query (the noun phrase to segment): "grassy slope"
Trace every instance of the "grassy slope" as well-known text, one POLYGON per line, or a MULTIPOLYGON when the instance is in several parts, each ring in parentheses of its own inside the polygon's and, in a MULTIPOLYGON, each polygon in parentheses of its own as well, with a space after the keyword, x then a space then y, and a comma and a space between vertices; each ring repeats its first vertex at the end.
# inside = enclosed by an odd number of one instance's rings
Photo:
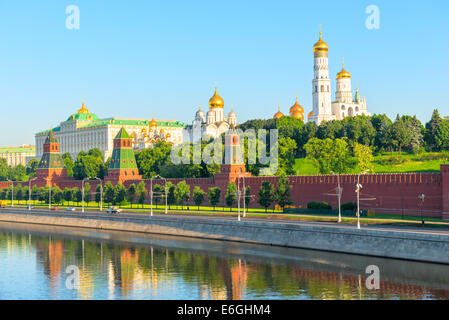
MULTIPOLYGON (((423 155, 404 154, 403 152, 402 157, 407 161, 400 164, 389 164, 387 160, 392 157, 391 153, 385 153, 374 157, 373 167, 374 165, 374 172, 379 173, 395 173, 418 172, 440 172, 440 164, 448 163, 447 159, 429 160, 422 160, 423 155)), ((317 172, 311 160, 305 159, 296 159, 294 169, 298 175, 312 175, 317 173, 317 172)), ((435 155, 435 153, 428 153, 424 156, 435 155)), ((397 152, 392 155, 397 156, 397 152)))

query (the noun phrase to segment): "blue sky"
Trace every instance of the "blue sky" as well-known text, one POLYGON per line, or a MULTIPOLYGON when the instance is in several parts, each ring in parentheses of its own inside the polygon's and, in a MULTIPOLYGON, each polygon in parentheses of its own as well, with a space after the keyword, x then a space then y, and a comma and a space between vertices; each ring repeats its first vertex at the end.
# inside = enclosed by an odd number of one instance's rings
POLYGON ((101 117, 134 117, 174 119, 190 123, 199 104, 206 110, 216 82, 220 94, 225 101, 225 113, 233 103, 239 122, 256 118, 270 118, 277 110, 278 102, 285 114, 294 102, 296 91, 307 114, 311 110, 313 65, 312 46, 318 39, 319 24, 323 24, 323 38, 329 45, 330 74, 333 80, 341 68, 341 57, 345 57, 345 68, 351 72, 353 84, 366 97, 369 111, 373 113, 384 113, 394 118, 397 113, 415 115, 427 122, 433 109, 438 107, 442 114, 449 115, 449 32, 449 1, 383 1, 377 0, 303 1, 108 1, 98 0, 4 1, 0 2, 0 115, 0 146, 14 146, 24 143, 34 143, 34 133, 57 125, 80 107, 83 89, 87 108, 101 117), (66 7, 73 4, 80 8, 80 30, 70 30, 65 27, 66 7), (380 30, 368 30, 365 26, 367 5, 377 5, 380 9, 380 30))

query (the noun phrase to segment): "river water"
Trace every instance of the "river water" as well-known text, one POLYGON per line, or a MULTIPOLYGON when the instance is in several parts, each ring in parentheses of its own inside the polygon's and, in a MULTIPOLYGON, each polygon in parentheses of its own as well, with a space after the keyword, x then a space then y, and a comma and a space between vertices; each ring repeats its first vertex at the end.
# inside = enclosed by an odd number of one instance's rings
POLYGON ((228 242, 201 240, 189 238, 162 236, 125 232, 114 232, 8 223, 0 223, 0 299, 233 299, 449 299, 449 266, 433 264, 286 248, 228 242), (366 286, 366 280, 369 275, 366 271, 368 265, 378 266, 380 273, 379 289, 369 290, 366 286))

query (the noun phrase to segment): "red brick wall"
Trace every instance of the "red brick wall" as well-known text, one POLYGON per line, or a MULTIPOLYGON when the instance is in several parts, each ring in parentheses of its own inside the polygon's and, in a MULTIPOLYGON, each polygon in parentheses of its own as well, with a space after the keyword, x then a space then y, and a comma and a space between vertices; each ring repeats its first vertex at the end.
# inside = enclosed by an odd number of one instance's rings
MULTIPOLYGON (((374 209, 377 213, 412 214, 420 215, 422 210, 419 206, 418 195, 425 194, 425 200, 422 209, 423 215, 449 218, 449 165, 441 165, 442 173, 381 174, 360 175, 360 183, 363 187, 361 191, 361 209, 374 209), (363 200, 367 198, 376 198, 373 200, 363 200)), ((292 195, 293 205, 305 208, 308 202, 315 201, 327 201, 335 210, 337 206, 337 197, 328 194, 334 194, 337 186, 337 176, 292 176, 288 178, 292 186, 292 195)), ((175 185, 184 179, 191 188, 192 194, 194 186, 199 186, 207 193, 209 188, 217 186, 222 190, 222 205, 224 201, 224 196, 226 189, 226 181, 218 177, 210 178, 166 179, 175 185)), ((357 175, 340 175, 342 191, 342 202, 356 202, 355 186, 357 182, 357 175)), ((257 194, 262 181, 268 181, 276 186, 278 177, 245 177, 245 185, 251 187, 251 193, 254 197, 249 207, 260 207, 257 202, 257 194)), ((66 178, 58 180, 57 185, 62 189, 67 188, 81 187, 81 181, 66 178)), ((127 187, 133 183, 137 186, 141 180, 128 180, 123 183, 127 187)), ((93 193, 95 191, 98 181, 89 181, 93 193)), ((164 185, 164 179, 153 179, 153 185, 157 184, 164 185)), ((0 188, 8 187, 10 182, 0 182, 0 188)), ((150 189, 150 180, 144 180, 148 191, 150 189)), ((188 205, 193 205, 192 195, 188 205)), ((240 187, 244 181, 240 178, 240 187)), ((37 180, 32 183, 40 185, 37 180)))

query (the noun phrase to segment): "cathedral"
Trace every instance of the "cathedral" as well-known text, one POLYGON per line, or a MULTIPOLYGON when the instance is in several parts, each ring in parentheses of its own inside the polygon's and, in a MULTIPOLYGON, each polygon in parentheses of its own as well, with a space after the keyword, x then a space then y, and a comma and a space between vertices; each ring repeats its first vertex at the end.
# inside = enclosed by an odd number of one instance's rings
POLYGON ((198 134, 202 136, 207 136, 215 138, 228 131, 231 127, 237 125, 237 117, 232 107, 227 117, 225 116, 224 109, 224 100, 220 97, 216 87, 214 95, 209 99, 209 110, 206 115, 200 106, 196 113, 195 118, 191 126, 186 127, 184 137, 184 141, 194 141, 200 138, 198 134))
MULTIPOLYGON (((312 82, 313 92, 313 109, 308 115, 308 121, 312 121, 319 125, 320 123, 333 120, 341 120, 346 117, 362 115, 370 116, 371 114, 367 111, 366 98, 361 98, 358 87, 353 95, 351 84, 351 74, 346 70, 343 62, 342 70, 336 75, 336 85, 335 100, 332 102, 331 91, 331 80, 329 76, 328 51, 329 47, 322 39, 322 33, 320 30, 319 39, 313 46, 314 58, 314 77, 312 82)), ((298 103, 296 98, 296 103, 291 107, 289 115, 298 119, 304 120, 304 116, 298 111, 304 110, 298 103)), ((280 110, 274 116, 275 119, 284 116, 280 110)))

